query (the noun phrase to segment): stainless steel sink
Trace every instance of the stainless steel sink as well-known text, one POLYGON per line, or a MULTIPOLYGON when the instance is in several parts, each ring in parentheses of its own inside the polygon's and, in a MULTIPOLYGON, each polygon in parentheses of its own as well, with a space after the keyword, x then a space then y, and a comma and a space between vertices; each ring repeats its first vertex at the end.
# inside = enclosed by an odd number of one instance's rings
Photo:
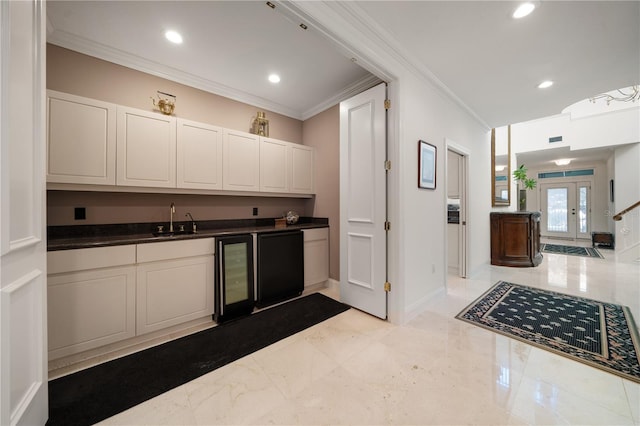
POLYGON ((155 237, 171 237, 175 236, 175 233, 171 232, 154 232, 151 234, 155 237))

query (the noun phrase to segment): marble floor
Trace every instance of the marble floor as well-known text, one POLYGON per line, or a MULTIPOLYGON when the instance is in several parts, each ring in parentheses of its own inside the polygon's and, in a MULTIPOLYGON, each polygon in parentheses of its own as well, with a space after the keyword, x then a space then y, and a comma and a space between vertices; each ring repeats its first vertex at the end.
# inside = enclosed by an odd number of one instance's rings
POLYGON ((168 424, 197 425, 228 424, 320 424, 333 425, 420 424, 456 425, 463 424, 520 425, 584 424, 613 425, 640 424, 640 385, 605 372, 454 319, 455 315, 497 281, 502 280, 623 304, 630 307, 636 320, 640 320, 640 264, 617 263, 613 251, 601 250, 605 259, 546 254, 542 264, 535 268, 511 268, 487 266, 468 280, 449 275, 447 292, 432 302, 426 312, 403 326, 393 325, 353 309, 104 421, 111 425, 168 424))

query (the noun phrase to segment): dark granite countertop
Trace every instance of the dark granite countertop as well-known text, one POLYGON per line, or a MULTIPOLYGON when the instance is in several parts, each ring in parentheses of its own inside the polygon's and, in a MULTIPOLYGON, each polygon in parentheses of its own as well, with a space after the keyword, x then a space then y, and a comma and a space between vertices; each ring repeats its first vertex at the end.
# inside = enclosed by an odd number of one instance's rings
MULTIPOLYGON (((48 233, 47 250, 51 251, 145 243, 183 240, 201 238, 210 238, 233 235, 252 233, 278 232, 290 230, 308 229, 328 227, 328 219, 301 217, 298 223, 294 225, 289 225, 284 228, 276 228, 274 219, 257 219, 197 221, 197 233, 177 232, 170 236, 166 235, 158 235, 154 233, 158 224, 154 223, 93 225, 48 226, 48 233)), ((179 229, 180 225, 185 225, 185 229, 189 229, 191 222, 174 222, 174 229, 179 229)))

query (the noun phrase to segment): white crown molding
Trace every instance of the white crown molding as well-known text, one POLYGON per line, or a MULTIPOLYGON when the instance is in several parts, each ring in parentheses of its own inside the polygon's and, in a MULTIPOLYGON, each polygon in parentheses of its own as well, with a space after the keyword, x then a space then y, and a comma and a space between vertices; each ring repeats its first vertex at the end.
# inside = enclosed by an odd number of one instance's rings
POLYGON ((379 83, 382 82, 379 78, 374 75, 367 75, 358 81, 345 88, 339 93, 331 97, 312 108, 307 110, 302 113, 302 121, 306 120, 347 99, 370 88, 379 83))
POLYGON ((156 62, 145 59, 73 34, 51 28, 51 32, 48 37, 46 42, 65 48, 114 63, 162 78, 222 96, 263 109, 300 120, 302 119, 302 114, 298 111, 277 103, 268 100, 221 84, 156 62))
POLYGON ((335 44, 344 52, 351 55, 357 59, 358 63, 374 74, 387 81, 393 80, 393 71, 384 67, 391 62, 395 62, 427 84, 433 87, 464 110, 481 125, 487 129, 492 128, 478 114, 465 103, 434 74, 423 64, 413 59, 404 47, 376 21, 369 16, 356 2, 342 1, 294 1, 278 3, 290 11, 309 21, 313 21, 315 28, 335 44))

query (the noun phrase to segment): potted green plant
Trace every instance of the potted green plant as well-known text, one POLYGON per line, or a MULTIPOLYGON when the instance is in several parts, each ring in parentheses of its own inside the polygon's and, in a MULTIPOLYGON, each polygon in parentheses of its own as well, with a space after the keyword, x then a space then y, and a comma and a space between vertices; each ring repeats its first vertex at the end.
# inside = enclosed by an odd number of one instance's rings
POLYGON ((513 176, 514 180, 518 183, 518 205, 520 211, 526 211, 526 191, 529 189, 533 189, 537 186, 537 181, 533 178, 529 178, 527 175, 527 169, 523 164, 513 171, 513 176))

